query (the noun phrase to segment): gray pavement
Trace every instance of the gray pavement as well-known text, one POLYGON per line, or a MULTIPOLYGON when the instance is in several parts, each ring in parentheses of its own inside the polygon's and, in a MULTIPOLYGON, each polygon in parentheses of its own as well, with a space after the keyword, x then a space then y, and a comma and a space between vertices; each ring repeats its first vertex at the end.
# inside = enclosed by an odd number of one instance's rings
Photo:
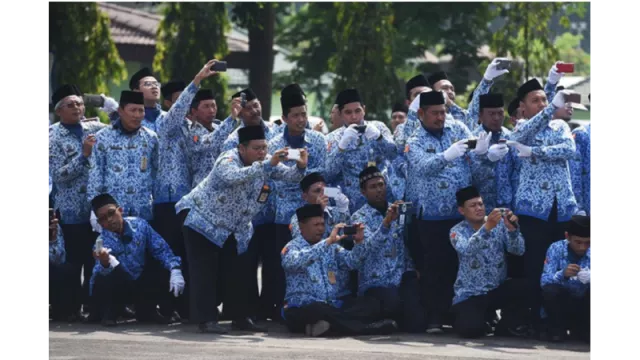
POLYGON ((277 324, 269 323, 269 334, 235 333, 228 335, 198 334, 194 326, 182 325, 163 326, 141 325, 131 322, 112 328, 105 328, 99 325, 51 323, 49 332, 50 360, 90 359, 106 360, 125 359, 257 359, 265 360, 276 359, 351 359, 355 360, 420 359, 589 359, 589 345, 573 342, 554 344, 533 340, 491 337, 470 341, 462 340, 449 333, 442 335, 422 335, 396 334, 389 336, 366 336, 342 338, 308 338, 288 333, 285 328, 277 324))

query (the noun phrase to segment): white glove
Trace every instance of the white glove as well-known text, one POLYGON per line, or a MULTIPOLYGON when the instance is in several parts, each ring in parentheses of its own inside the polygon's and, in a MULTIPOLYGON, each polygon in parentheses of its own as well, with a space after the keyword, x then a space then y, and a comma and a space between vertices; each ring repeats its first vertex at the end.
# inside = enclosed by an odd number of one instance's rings
POLYGON ((358 131, 354 128, 358 125, 352 124, 344 131, 339 143, 339 148, 343 150, 346 150, 352 142, 354 142, 359 136, 358 131))
POLYGON ((340 189, 340 193, 335 197, 336 207, 339 212, 343 213, 347 211, 349 206, 349 200, 346 195, 343 194, 341 190, 340 189))
POLYGON ((557 84, 564 74, 557 71, 557 64, 562 63, 561 61, 557 61, 551 68, 548 74, 548 82, 552 83, 553 84, 557 84))
POLYGON ((530 157, 532 153, 532 148, 529 146, 527 146, 515 141, 507 141, 507 145, 514 146, 518 151, 518 157, 530 157))
POLYGON ((582 269, 578 272, 577 277, 578 280, 584 284, 586 284, 590 283, 590 269, 586 268, 587 269, 582 269))
POLYGON ((505 58, 495 58, 488 66, 485 72, 484 77, 486 80, 491 81, 496 78, 504 74, 508 73, 510 72, 506 69, 501 70, 497 69, 498 61, 501 60, 509 60, 505 58))
POLYGON ((509 150, 508 146, 505 144, 494 144, 489 148, 487 156, 490 161, 492 162, 496 162, 500 160, 505 157, 509 150))
POLYGON ((90 223, 94 232, 99 233, 101 233, 102 229, 100 225, 98 224, 96 215, 95 214, 92 210, 91 212, 90 219, 90 223))
POLYGON ((103 107, 100 109, 103 111, 110 113, 117 111, 119 105, 117 101, 114 99, 110 97, 105 96, 104 94, 100 94, 104 101, 103 107))
POLYGON ((552 103, 552 105, 556 107, 557 108, 561 108, 565 107, 565 96, 570 94, 570 90, 562 90, 558 92, 557 92, 554 97, 552 103))
POLYGON ((370 124, 369 123, 366 127, 364 135, 367 140, 374 140, 379 138, 381 134, 380 130, 375 126, 370 124))
MULTIPOLYGON (((112 255, 109 255, 109 263, 112 268, 114 268, 119 265, 119 261, 112 255)), ((111 252, 111 249, 107 249, 106 248, 107 252, 111 252)))
POLYGON ((472 150, 472 151, 478 155, 482 155, 486 153, 487 153, 490 143, 491 138, 488 132, 482 132, 478 138, 476 144, 476 148, 472 150))
POLYGON ((468 139, 463 139, 451 145, 448 149, 444 151, 444 157, 446 161, 451 161, 464 155, 468 148, 468 144, 467 146, 468 139))
POLYGON ((175 297, 177 297, 184 292, 185 282, 182 273, 180 269, 173 269, 172 271, 171 269, 170 283, 170 287, 169 291, 173 293, 175 297))

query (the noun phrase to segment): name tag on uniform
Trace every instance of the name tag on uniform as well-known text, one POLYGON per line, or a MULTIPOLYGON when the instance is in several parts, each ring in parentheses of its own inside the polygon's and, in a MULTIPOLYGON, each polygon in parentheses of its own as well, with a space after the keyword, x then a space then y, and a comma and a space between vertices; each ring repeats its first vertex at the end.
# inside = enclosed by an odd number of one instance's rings
POLYGON ((146 171, 148 166, 147 161, 147 157, 145 156, 143 156, 141 160, 141 166, 140 168, 142 172, 146 171))
POLYGON ((266 203, 271 192, 270 186, 266 184, 264 184, 257 200, 257 202, 262 204, 266 203))
POLYGON ((335 272, 331 271, 328 271, 328 278, 331 285, 336 284, 336 277, 335 272))
POLYGON ((433 148, 429 148, 425 151, 428 153, 434 153, 437 151, 433 148))

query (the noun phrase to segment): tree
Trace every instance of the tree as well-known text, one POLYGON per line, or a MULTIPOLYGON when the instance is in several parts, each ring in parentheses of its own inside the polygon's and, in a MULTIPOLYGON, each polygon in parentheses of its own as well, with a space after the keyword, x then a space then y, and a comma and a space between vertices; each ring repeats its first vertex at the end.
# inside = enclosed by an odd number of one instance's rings
POLYGON ((579 76, 590 76, 590 55, 585 52, 580 46, 583 36, 581 35, 574 35, 569 32, 566 32, 556 38, 554 42, 554 47, 558 50, 559 58, 566 62, 575 63, 575 70, 574 75, 579 76))
MULTIPOLYGON (((492 51, 499 57, 509 56, 521 62, 521 64, 515 63, 510 70, 509 76, 502 78, 494 87, 496 92, 502 92, 505 96, 505 102, 509 101, 515 96, 518 86, 526 79, 533 77, 545 78, 548 71, 555 61, 560 60, 558 49, 552 43, 552 36, 547 25, 555 13, 561 14, 560 23, 565 28, 569 27, 569 15, 574 14, 582 17, 586 10, 585 3, 539 3, 524 2, 520 3, 498 3, 492 11, 495 17, 502 18, 504 22, 503 26, 496 30, 490 38, 489 43, 492 51)), ((488 60, 480 64, 479 69, 484 70, 490 61, 488 60)))
POLYGON ((329 64, 337 76, 333 84, 332 97, 344 89, 353 87, 358 89, 365 103, 367 118, 384 121, 388 120, 388 111, 395 97, 394 92, 389 90, 396 87, 395 77, 391 66, 395 31, 392 25, 393 17, 390 3, 334 3, 337 10, 337 26, 334 33, 335 41, 338 51, 329 59, 329 64))
MULTIPOLYGON (((97 3, 62 3, 50 2, 49 7, 49 41, 50 51, 55 55, 55 60, 52 70, 52 83, 54 87, 67 83, 76 84, 84 93, 107 93, 109 79, 117 83, 127 78, 127 71, 111 37, 109 26, 109 17, 99 10, 97 3)), ((87 108, 87 116, 97 115, 94 109, 87 108)))
POLYGON ((274 57, 273 44, 274 44, 276 12, 285 12, 289 9, 287 3, 271 3, 273 2, 261 3, 238 2, 233 4, 231 13, 233 22, 239 26, 248 30, 249 46, 249 84, 256 94, 262 101, 262 112, 264 116, 268 116, 271 112, 272 77, 274 57))
MULTIPOLYGON (((188 83, 207 61, 213 58, 222 59, 229 54, 225 33, 230 29, 230 25, 224 3, 185 3, 167 3, 163 11, 164 17, 159 25, 156 44, 156 53, 153 64, 154 70, 160 78, 161 83, 174 79, 181 79, 188 83)), ((228 97, 226 93, 227 83, 226 75, 221 74, 204 80, 201 87, 213 89, 218 107, 218 118, 225 118, 228 114, 228 97)))

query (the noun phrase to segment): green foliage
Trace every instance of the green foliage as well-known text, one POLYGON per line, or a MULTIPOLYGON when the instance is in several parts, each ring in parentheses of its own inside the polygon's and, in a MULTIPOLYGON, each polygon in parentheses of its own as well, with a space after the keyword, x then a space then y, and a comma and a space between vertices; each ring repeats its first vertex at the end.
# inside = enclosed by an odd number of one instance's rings
MULTIPOLYGON (((120 57, 110 33, 108 16, 99 10, 97 3, 70 3, 50 2, 49 7, 49 41, 50 51, 54 53, 55 61, 52 72, 55 87, 67 83, 76 84, 85 93, 91 93, 95 94, 108 93, 108 81, 113 80, 116 84, 127 78, 127 74, 124 62, 120 57)), ((98 111, 87 107, 86 117, 96 116, 98 111)))
MULTIPOLYGON (((189 83, 207 61, 214 58, 222 59, 229 54, 225 33, 230 29, 230 25, 224 3, 186 3, 167 3, 163 11, 164 17, 159 26, 156 44, 156 53, 153 64, 154 70, 160 78, 161 83, 174 79, 181 79, 189 83)), ((213 89, 218 107, 218 118, 224 118, 228 112, 227 79, 225 73, 205 79, 200 87, 213 89)))
POLYGON ((580 43, 584 37, 581 35, 574 35, 569 32, 567 32, 555 38, 554 47, 558 50, 559 58, 563 61, 573 63, 575 64, 575 70, 574 75, 579 76, 590 76, 590 55, 585 52, 580 46, 580 43))
POLYGON ((329 60, 329 65, 334 71, 337 77, 334 82, 331 94, 331 99, 340 91, 347 88, 353 87, 358 89, 366 106, 367 118, 384 121, 388 120, 388 111, 394 100, 393 92, 388 91, 395 86, 395 77, 389 66, 392 62, 394 31, 392 24, 393 18, 390 3, 334 3, 337 10, 337 27, 334 36, 338 52, 334 53, 329 60))

